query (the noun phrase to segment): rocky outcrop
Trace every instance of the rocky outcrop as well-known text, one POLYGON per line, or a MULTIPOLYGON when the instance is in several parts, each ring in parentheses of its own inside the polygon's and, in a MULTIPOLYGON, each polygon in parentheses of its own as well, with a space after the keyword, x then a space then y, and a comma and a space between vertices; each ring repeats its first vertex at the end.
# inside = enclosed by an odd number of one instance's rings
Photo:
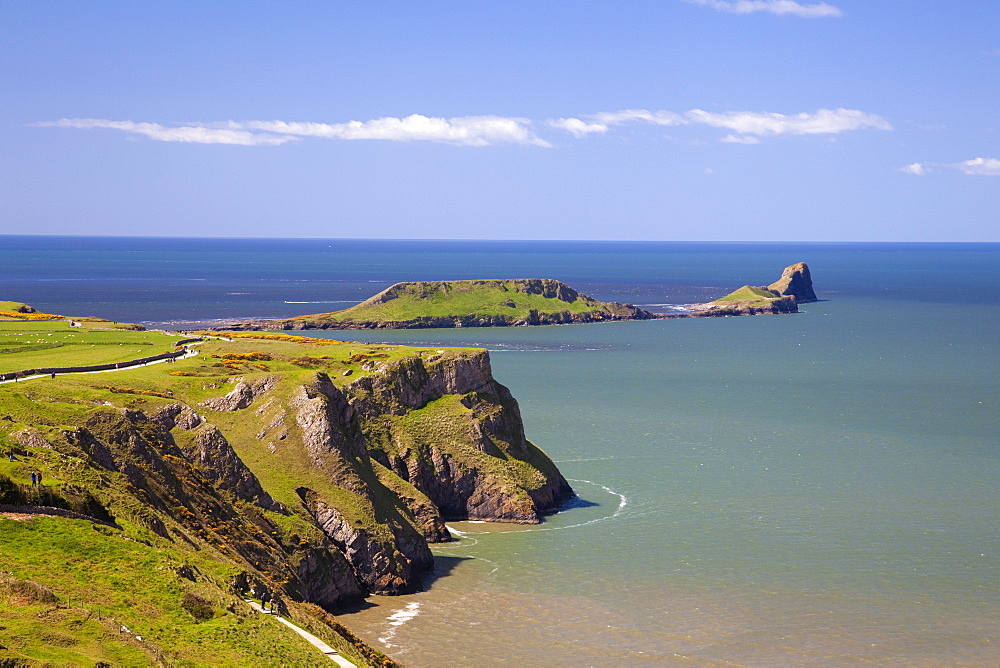
POLYGON ((264 508, 287 514, 287 510, 273 499, 262 487, 257 477, 249 470, 217 427, 209 424, 204 424, 195 431, 193 445, 181 448, 187 460, 199 466, 205 477, 219 488, 233 493, 236 497, 250 502, 264 508))
POLYGON ((761 302, 715 302, 697 305, 690 313, 671 317, 720 317, 750 315, 783 314, 799 313, 797 302, 793 296, 784 296, 761 302))
MULTIPOLYGON (((9 431, 23 448, 50 448, 87 466, 86 484, 124 527, 136 527, 149 542, 170 541, 236 565, 271 591, 334 609, 369 593, 396 594, 417 591, 434 560, 428 544, 451 540, 445 517, 534 523, 574 494, 549 458, 526 439, 517 403, 505 387, 493 379, 486 351, 419 350, 408 356, 368 356, 357 376, 332 378, 323 372, 269 373, 236 379, 226 394, 199 404, 185 403, 186 385, 117 407, 109 403, 84 411, 65 429, 25 427, 9 431)), ((193 381, 198 402, 219 381, 193 381)))
POLYGON ((302 387, 292 402, 304 449, 316 470, 323 473, 329 482, 355 496, 369 522, 356 516, 354 522, 348 519, 329 495, 301 486, 297 492, 304 506, 331 540, 346 556, 358 578, 371 592, 391 594, 413 592, 419 586, 422 573, 431 568, 433 561, 424 533, 404 502, 380 482, 374 470, 356 412, 342 391, 334 385, 326 374, 317 373, 313 382, 302 387))
POLYGON ((278 381, 278 376, 268 376, 247 382, 239 378, 235 388, 225 396, 215 398, 205 401, 202 405, 213 410, 223 412, 231 412, 244 409, 250 406, 255 399, 271 389, 278 381))
POLYGON ((407 359, 384 365, 379 371, 350 383, 345 390, 364 423, 370 455, 433 501, 445 518, 537 523, 545 513, 552 512, 575 493, 546 455, 525 438, 519 407, 507 388, 492 379, 487 351, 407 359), (420 420, 385 420, 384 415, 407 416, 416 410, 427 414, 420 420), (439 438, 438 429, 446 435, 439 438))
POLYGON ((433 557, 422 535, 398 535, 394 544, 388 545, 372 536, 365 528, 354 525, 337 509, 318 499, 316 493, 300 487, 299 493, 304 503, 325 533, 347 558, 359 580, 371 591, 386 594, 412 593, 418 587, 422 573, 433 567, 433 557))
POLYGON ((169 431, 177 427, 187 431, 192 430, 203 422, 203 419, 188 406, 184 404, 174 403, 163 407, 150 416, 150 419, 157 423, 165 431, 169 431))
POLYGON ((814 291, 810 272, 806 263, 800 262, 785 268, 779 280, 769 285, 768 289, 776 292, 780 295, 794 297, 797 303, 801 303, 817 301, 817 297, 814 291))

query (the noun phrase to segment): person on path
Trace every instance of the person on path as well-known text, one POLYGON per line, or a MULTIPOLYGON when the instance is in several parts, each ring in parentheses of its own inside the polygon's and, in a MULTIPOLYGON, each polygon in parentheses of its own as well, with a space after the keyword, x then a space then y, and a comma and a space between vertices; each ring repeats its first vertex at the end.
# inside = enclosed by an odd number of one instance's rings
POLYGON ((38 486, 42 484, 42 475, 40 472, 36 472, 35 474, 38 486))
POLYGON ((37 484, 37 478, 35 473, 31 471, 30 477, 32 486, 36 486, 37 484))
POLYGON ((262 608, 266 613, 268 609, 268 604, 271 599, 269 594, 265 591, 261 593, 261 600, 262 608))

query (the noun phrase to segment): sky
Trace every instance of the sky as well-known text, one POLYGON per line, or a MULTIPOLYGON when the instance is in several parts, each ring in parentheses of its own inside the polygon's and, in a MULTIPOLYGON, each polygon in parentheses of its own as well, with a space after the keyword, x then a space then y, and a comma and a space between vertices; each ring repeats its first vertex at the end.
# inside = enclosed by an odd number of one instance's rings
POLYGON ((437 239, 550 239, 726 241, 1000 241, 1000 0, 836 0, 422 1, 64 2, 5 0, 0 9, 0 234, 437 239))

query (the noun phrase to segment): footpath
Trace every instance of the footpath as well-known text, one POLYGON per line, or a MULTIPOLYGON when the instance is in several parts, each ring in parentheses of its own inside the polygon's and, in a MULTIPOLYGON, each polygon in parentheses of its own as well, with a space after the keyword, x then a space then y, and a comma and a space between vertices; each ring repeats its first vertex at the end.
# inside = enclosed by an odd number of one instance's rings
POLYGON ((355 664, 344 658, 334 649, 320 639, 287 620, 281 617, 276 613, 264 610, 261 605, 249 599, 244 600, 255 610, 260 613, 270 615, 291 629, 310 643, 340 666, 347 668, 356 668, 355 664))
POLYGON ((175 346, 181 346, 182 350, 176 352, 168 353, 115 363, 72 367, 55 367, 30 369, 0 374, 0 384, 29 380, 49 376, 54 377, 58 374, 77 373, 103 373, 121 370, 142 365, 161 363, 183 359, 196 355, 198 351, 188 348, 186 344, 199 343, 202 339, 186 339, 175 343, 175 346))

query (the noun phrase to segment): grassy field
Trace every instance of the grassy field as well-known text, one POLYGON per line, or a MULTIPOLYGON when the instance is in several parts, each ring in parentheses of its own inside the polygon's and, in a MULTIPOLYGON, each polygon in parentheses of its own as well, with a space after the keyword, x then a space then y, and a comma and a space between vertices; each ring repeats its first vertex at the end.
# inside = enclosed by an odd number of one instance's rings
POLYGON ((166 334, 156 331, 122 331, 70 326, 69 321, 1 321, 0 326, 0 373, 43 367, 81 366, 119 362, 153 355, 174 350, 173 343, 180 338, 175 334, 166 334))

